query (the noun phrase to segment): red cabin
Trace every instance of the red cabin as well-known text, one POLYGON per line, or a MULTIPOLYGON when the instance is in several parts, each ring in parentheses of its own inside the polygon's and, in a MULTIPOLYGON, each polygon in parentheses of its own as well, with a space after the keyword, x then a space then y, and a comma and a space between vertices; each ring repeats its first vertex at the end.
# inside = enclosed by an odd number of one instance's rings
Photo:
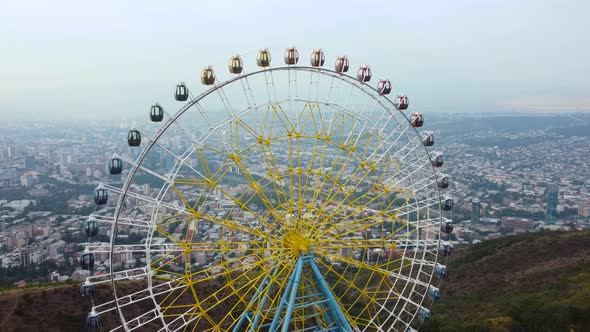
POLYGON ((335 63, 335 71, 339 73, 343 73, 348 71, 349 67, 349 59, 345 56, 338 56, 335 63))
POLYGON ((399 95, 395 98, 394 103, 399 110, 406 110, 409 106, 409 101, 407 96, 403 95, 399 95))
POLYGON ((284 57, 285 64, 290 65, 296 65, 298 62, 299 58, 299 54, 296 48, 295 47, 291 47, 286 49, 284 57))
POLYGON ((391 85, 392 86, 390 81, 388 80, 380 80, 377 86, 377 88, 378 92, 382 95, 386 95, 390 93, 392 89, 391 85))
POLYGON ((362 82, 369 82, 371 78, 372 74, 371 70, 369 66, 361 66, 358 71, 357 74, 357 79, 362 82))
POLYGON ((314 67, 320 67, 324 65, 325 59, 325 55, 322 49, 318 49, 320 50, 315 50, 312 52, 311 59, 311 65, 314 67))
POLYGON ((417 112, 415 112, 411 114, 411 123, 414 128, 417 128, 422 127, 422 126, 424 122, 424 118, 422 114, 417 112))

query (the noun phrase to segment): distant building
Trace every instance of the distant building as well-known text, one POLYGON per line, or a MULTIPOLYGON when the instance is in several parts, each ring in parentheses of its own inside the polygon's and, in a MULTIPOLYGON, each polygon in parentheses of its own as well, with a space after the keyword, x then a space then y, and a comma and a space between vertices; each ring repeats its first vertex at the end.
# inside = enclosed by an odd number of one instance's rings
POLYGON ((488 225, 500 225, 501 223, 500 219, 492 218, 480 218, 480 223, 488 225))
POLYGON ((472 224, 478 224, 480 221, 480 200, 476 198, 472 200, 472 207, 471 220, 472 224))
POLYGON ((534 221, 529 219, 523 218, 504 217, 503 219, 502 217, 502 226, 505 228, 512 228, 514 231, 527 232, 534 229, 535 225, 534 221))
POLYGON ((27 247, 20 250, 21 260, 21 266, 28 266, 32 264, 38 264, 43 262, 47 260, 47 252, 45 249, 36 247, 27 247))
POLYGON ((33 184, 33 180, 34 180, 32 175, 27 173, 27 174, 22 175, 20 178, 20 183, 22 187, 31 187, 33 184))
POLYGON ((17 169, 14 167, 9 167, 11 168, 1 169, 0 172, 0 187, 18 186, 20 183, 17 169))
POLYGON ((547 202, 546 219, 546 223, 551 225, 555 224, 557 215, 558 196, 559 192, 559 187, 555 184, 549 184, 547 191, 547 202))
POLYGON ((34 156, 25 156, 24 159, 24 163, 23 165, 26 170, 32 170, 34 169, 36 165, 35 158, 34 156))

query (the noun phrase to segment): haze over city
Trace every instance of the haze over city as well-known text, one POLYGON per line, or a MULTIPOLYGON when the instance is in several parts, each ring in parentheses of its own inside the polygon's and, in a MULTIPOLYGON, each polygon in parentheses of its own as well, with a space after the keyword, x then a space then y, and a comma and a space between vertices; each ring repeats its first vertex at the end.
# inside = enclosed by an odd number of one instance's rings
POLYGON ((104 120, 110 117, 137 117, 154 101, 170 101, 172 87, 180 80, 194 86, 202 67, 211 64, 223 76, 230 56, 239 53, 252 71, 257 50, 266 47, 277 50, 295 44, 305 55, 314 48, 324 48, 330 65, 337 54, 347 54, 353 65, 370 64, 378 75, 392 80, 395 89, 413 96, 417 108, 426 112, 551 111, 590 111, 590 40, 587 17, 590 7, 588 1, 392 1, 288 2, 255 0, 251 1, 214 2, 105 1, 98 3, 58 1, 7 2, 3 4, 0 34, 3 51, 0 113, 5 120, 104 120))

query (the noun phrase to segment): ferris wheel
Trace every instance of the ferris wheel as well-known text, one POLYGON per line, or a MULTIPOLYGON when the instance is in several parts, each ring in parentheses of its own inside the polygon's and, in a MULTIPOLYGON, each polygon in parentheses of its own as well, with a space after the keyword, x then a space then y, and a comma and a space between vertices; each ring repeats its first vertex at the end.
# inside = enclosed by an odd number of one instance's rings
POLYGON ((443 260, 452 251, 446 239, 453 227, 442 215, 453 207, 453 199, 442 197, 440 191, 449 186, 449 178, 437 170, 443 165, 442 155, 429 150, 434 144, 434 133, 418 131, 425 121, 422 114, 410 111, 407 95, 392 96, 393 83, 385 78, 376 80, 370 66, 361 65, 354 76, 347 56, 337 56, 333 69, 325 68, 326 55, 320 48, 311 52, 310 65, 301 64, 297 48, 286 49, 283 62, 274 67, 269 49, 259 50, 253 71, 247 72, 241 56, 230 57, 227 80, 222 80, 210 65, 202 70, 201 81, 206 91, 193 95, 185 83, 178 83, 174 92, 175 105, 154 104, 150 110, 151 129, 132 128, 128 134, 128 151, 113 156, 109 163, 110 178, 95 189, 96 210, 84 225, 87 241, 80 259, 82 268, 91 271, 79 293, 92 300, 87 322, 88 330, 227 331, 413 331, 430 318, 430 304, 439 297, 438 281, 448 275, 443 260), (112 287, 110 299, 97 296, 96 284, 112 287), (96 241, 99 232, 110 236, 110 243, 96 241))

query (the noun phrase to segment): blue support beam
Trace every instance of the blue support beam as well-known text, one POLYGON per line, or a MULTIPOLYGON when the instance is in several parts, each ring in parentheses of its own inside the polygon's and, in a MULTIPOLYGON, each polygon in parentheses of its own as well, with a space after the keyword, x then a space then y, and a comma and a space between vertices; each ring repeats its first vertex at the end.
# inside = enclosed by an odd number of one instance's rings
MULTIPOLYGON (((301 266, 303 265, 301 259, 298 259, 294 271, 290 276, 289 281, 282 297, 279 302, 279 305, 276 312, 270 327, 269 331, 277 331, 278 326, 283 309, 288 300, 288 295, 290 294, 292 286, 297 274, 297 271, 299 271, 299 276, 301 272, 301 266)), ((300 280, 300 275, 299 278, 300 280)))
MULTIPOLYGON (((312 255, 304 254, 299 257, 284 289, 273 317, 272 322, 260 326, 264 311, 270 312, 273 308, 265 308, 266 304, 274 285, 271 278, 267 276, 258 288, 248 307, 249 309, 255 302, 259 303, 256 314, 251 320, 252 311, 248 310, 243 313, 232 332, 238 332, 247 319, 251 323, 249 331, 255 331, 266 326, 269 332, 290 332, 292 315, 297 310, 302 310, 307 307, 313 307, 315 314, 306 315, 304 320, 308 319, 313 320, 315 316, 317 326, 313 327, 317 332, 323 331, 354 332, 350 324, 318 267, 312 255), (300 290, 300 285, 306 281, 307 286, 300 290)), ((272 269, 268 275, 276 273, 276 269, 272 269)), ((311 326, 305 329, 309 330, 311 326)))
POLYGON ((294 304, 297 297, 297 293, 301 279, 303 264, 302 260, 300 258, 296 265, 296 270, 294 274, 295 277, 291 286, 290 296, 286 314, 283 323, 282 327, 281 332, 288 332, 288 330, 290 323, 294 307, 294 304))
MULTIPOLYGON (((253 313, 250 309, 255 302, 260 300, 259 298, 266 287, 266 290, 262 296, 264 296, 261 304, 258 308, 263 308, 266 302, 268 292, 272 289, 272 285, 270 281, 272 276, 276 273, 276 264, 270 270, 261 283, 257 289, 254 296, 249 303, 247 307, 245 312, 243 313, 232 331, 234 332, 238 332, 246 320, 251 318, 249 316, 253 313)), ((256 314, 252 327, 258 324, 260 317, 260 309, 256 314)))
POLYGON ((308 263, 311 268, 314 278, 318 284, 320 290, 323 294, 329 300, 328 304, 333 315, 334 315, 338 322, 339 327, 344 331, 349 332, 353 332, 353 331, 349 323, 341 309, 338 303, 334 297, 329 287, 323 277, 312 256, 308 255, 304 255, 302 259, 308 263))

